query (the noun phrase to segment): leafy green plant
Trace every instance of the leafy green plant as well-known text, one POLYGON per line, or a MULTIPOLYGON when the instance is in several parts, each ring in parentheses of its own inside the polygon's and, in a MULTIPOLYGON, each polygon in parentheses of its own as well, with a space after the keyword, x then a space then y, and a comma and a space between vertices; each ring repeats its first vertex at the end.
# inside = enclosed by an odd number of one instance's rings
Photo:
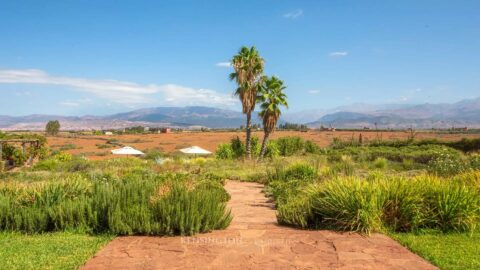
POLYGON ((304 151, 305 147, 305 142, 303 138, 299 137, 282 137, 275 140, 277 144, 279 151, 280 151, 280 155, 285 156, 290 156, 296 154, 302 153, 304 151))
POLYGON ((72 230, 94 233, 161 235, 190 234, 224 228, 229 224, 231 217, 225 203, 229 198, 218 178, 196 176, 188 174, 168 174, 160 175, 153 171, 145 161, 127 158, 102 161, 87 165, 88 173, 72 173, 72 168, 76 166, 77 159, 66 160, 57 156, 44 161, 40 168, 54 164, 53 169, 62 173, 60 178, 55 180, 19 183, 13 182, 0 185, 0 230, 28 232, 26 233, 72 230))
POLYGON ((234 152, 231 146, 231 144, 220 144, 217 148, 216 152, 215 153, 215 157, 218 159, 233 159, 234 157, 234 152))
POLYGON ((466 169, 466 165, 464 161, 461 156, 445 152, 444 153, 440 153, 433 159, 428 163, 428 170, 433 173, 444 176, 452 175, 460 173, 466 169))
POLYGON ((378 169, 384 169, 388 166, 388 162, 387 159, 380 157, 379 157, 375 159, 373 163, 374 167, 378 169))

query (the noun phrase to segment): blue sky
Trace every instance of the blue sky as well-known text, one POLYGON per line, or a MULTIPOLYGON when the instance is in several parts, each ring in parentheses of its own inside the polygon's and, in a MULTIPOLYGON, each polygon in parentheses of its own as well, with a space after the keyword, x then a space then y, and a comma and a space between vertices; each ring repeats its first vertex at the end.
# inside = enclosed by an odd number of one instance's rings
POLYGON ((238 103, 231 93, 235 86, 227 79, 231 69, 225 64, 242 45, 255 45, 266 60, 266 74, 279 76, 286 82, 291 112, 309 109, 322 109, 359 102, 372 104, 397 103, 451 102, 480 96, 480 1, 282 1, 278 0, 234 1, 0 1, 0 114, 19 115, 38 113, 75 115, 80 114, 108 114, 142 107, 200 105, 239 109, 238 103))

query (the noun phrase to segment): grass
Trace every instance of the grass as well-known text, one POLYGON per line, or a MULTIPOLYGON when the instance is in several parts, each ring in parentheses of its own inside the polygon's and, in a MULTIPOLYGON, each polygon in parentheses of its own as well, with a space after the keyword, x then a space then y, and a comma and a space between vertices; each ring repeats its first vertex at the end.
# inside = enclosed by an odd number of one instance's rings
POLYGON ((94 236, 83 234, 67 232, 48 233, 44 234, 27 235, 18 233, 12 233, 2 232, 0 235, 0 269, 76 269, 80 267, 102 247, 113 238, 108 235, 98 235, 94 236))
POLYGON ((444 270, 455 270, 480 269, 480 257, 478 256, 480 251, 480 232, 473 233, 472 235, 465 233, 449 233, 447 234, 439 232, 429 232, 420 234, 410 233, 396 233, 389 235, 411 250, 444 270))

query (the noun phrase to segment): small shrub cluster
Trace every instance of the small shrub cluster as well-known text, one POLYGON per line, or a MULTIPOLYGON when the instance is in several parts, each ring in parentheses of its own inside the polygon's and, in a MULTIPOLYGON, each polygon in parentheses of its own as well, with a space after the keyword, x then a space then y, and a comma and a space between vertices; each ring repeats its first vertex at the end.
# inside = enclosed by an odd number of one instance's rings
POLYGON ((440 155, 444 154, 454 156, 459 156, 462 154, 455 149, 444 146, 436 145, 422 145, 418 146, 414 145, 408 145, 403 147, 383 146, 370 146, 348 147, 337 149, 332 149, 327 153, 330 160, 334 160, 343 155, 349 155, 358 161, 374 161, 378 158, 382 158, 394 162, 402 162, 407 159, 420 164, 427 164, 440 155))
POLYGON ((454 175, 466 170, 467 165, 461 156, 446 152, 444 153, 440 153, 428 163, 428 170, 432 173, 443 176, 454 175))
POLYGON ((367 180, 354 177, 340 177, 327 180, 321 183, 315 182, 307 184, 295 194, 279 193, 286 197, 279 200, 278 213, 278 219, 280 223, 307 228, 308 227, 355 231, 368 234, 372 232, 389 230, 398 231, 411 231, 422 228, 432 228, 444 231, 474 231, 480 220, 480 196, 477 190, 466 184, 468 180, 449 181, 433 176, 419 176, 412 179, 393 177, 374 178, 367 180))
MULTIPOLYGON (((300 137, 291 136, 293 137, 282 137, 277 139, 271 140, 267 143, 265 156, 271 159, 280 156, 289 156, 298 155, 306 153, 310 153, 313 154, 322 152, 322 149, 315 143, 311 141, 307 141, 300 137)), ((219 159, 237 159, 245 157, 245 145, 238 136, 231 140, 230 144, 220 144, 217 149, 216 156, 219 159)), ((252 137, 252 156, 256 158, 259 154, 261 149, 261 143, 258 137, 252 137)))
POLYGON ((452 141, 442 141, 435 139, 414 140, 410 139, 406 140, 376 140, 369 143, 369 146, 380 146, 395 147, 416 146, 433 145, 450 147, 464 152, 471 152, 480 150, 480 138, 471 138, 473 139, 465 138, 460 139, 462 140, 452 141))
MULTIPOLYGON (((144 161, 136 159, 114 159, 105 161, 91 162, 62 155, 56 155, 38 164, 34 170, 51 170, 61 174, 47 174, 51 179, 32 182, 23 182, 13 181, 0 184, 0 230, 31 233, 70 230, 78 230, 93 233, 108 233, 122 235, 140 234, 147 235, 185 235, 225 228, 230 223, 231 217, 225 203, 229 198, 220 179, 211 175, 171 174, 158 174, 144 161), (83 167, 78 164, 87 164, 83 167)), ((28 171, 17 177, 24 178, 34 173, 28 171)))

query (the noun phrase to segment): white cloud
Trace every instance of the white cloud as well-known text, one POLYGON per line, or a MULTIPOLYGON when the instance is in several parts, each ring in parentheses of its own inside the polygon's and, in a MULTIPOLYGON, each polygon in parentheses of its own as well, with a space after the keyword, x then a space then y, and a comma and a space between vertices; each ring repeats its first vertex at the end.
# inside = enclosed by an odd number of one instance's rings
MULTIPOLYGON (((0 83, 25 84, 39 84, 57 86, 69 87, 79 91, 91 93, 98 97, 117 103, 128 105, 151 103, 180 106, 189 105, 224 106, 230 106, 236 104, 237 100, 230 95, 207 89, 196 89, 173 84, 159 85, 151 84, 147 85, 143 85, 131 82, 112 80, 97 80, 81 78, 57 76, 51 75, 44 71, 35 69, 27 69, 25 70, 0 70, 0 83)), ((80 103, 73 101, 66 101, 65 105, 75 106, 72 103, 80 103)))
POLYGON ((80 99, 72 100, 68 100, 60 102, 60 105, 64 106, 73 107, 77 107, 84 104, 91 104, 93 103, 91 99, 87 98, 82 98, 80 99))
POLYGON ((64 101, 59 103, 61 104, 59 105, 71 107, 76 107, 80 106, 80 104, 76 102, 68 101, 64 101))
POLYGON ((295 19, 300 16, 303 15, 303 11, 302 9, 298 9, 287 13, 283 15, 284 18, 291 19, 295 19))
POLYGON ((229 62, 220 62, 215 64, 217 65, 215 66, 220 67, 229 67, 227 68, 231 67, 231 63, 229 62))
POLYGON ((329 55, 333 57, 343 57, 348 55, 348 52, 346 51, 339 51, 335 52, 331 52, 329 55))
POLYGON ((309 90, 308 93, 313 95, 316 94, 317 94, 321 91, 317 90, 309 90))

